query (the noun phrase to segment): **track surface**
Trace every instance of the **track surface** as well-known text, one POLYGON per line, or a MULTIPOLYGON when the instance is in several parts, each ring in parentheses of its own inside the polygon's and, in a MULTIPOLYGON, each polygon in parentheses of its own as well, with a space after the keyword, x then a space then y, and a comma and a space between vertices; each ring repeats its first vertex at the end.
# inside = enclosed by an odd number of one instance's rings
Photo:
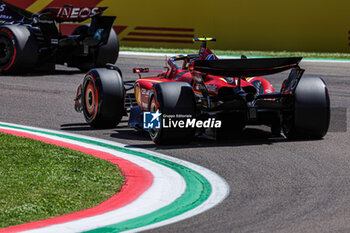
MULTIPOLYGON (((289 141, 284 138, 271 138, 268 128, 247 128, 241 138, 230 139, 223 141, 213 141, 198 139, 186 146, 177 146, 157 147, 147 137, 127 127, 127 122, 123 121, 117 128, 108 130, 94 130, 85 124, 82 114, 76 113, 73 109, 73 101, 76 89, 84 74, 77 71, 60 66, 57 74, 36 74, 24 76, 0 76, 0 121, 66 131, 107 139, 159 152, 190 161, 208 168, 225 178, 231 188, 231 193, 225 201, 213 209, 184 221, 154 230, 154 232, 321 232, 350 232, 350 132, 329 132, 323 140, 309 141, 289 141)), ((350 63, 321 63, 305 62, 300 65, 306 69, 306 75, 316 75, 324 77, 330 92, 332 107, 341 107, 350 108, 350 63)), ((152 70, 160 70, 165 64, 165 58, 124 56, 119 57, 118 64, 124 74, 124 79, 129 80, 137 78, 131 72, 132 67, 148 67, 152 70)), ((268 79, 278 88, 287 74, 275 75, 268 79)), ((330 131, 335 131, 345 124, 337 115, 330 131)))

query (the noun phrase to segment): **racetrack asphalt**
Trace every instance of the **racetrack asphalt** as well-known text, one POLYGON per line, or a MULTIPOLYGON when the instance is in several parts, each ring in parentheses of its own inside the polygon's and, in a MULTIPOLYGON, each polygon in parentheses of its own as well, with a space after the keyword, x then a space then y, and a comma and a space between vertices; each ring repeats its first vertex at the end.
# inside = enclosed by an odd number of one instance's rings
MULTIPOLYGON (((187 145, 181 146, 156 146, 147 136, 127 127, 127 117, 116 129, 100 130, 93 129, 86 125, 82 114, 76 113, 73 108, 76 89, 84 75, 76 69, 59 66, 57 73, 37 73, 20 76, 0 76, 0 121, 58 130, 106 139, 159 152, 195 163, 210 169, 224 178, 230 186, 232 192, 221 204, 202 214, 177 223, 153 230, 153 232, 350 232, 350 133, 345 118, 349 118, 350 98, 350 63, 314 62, 302 62, 301 67, 306 69, 305 75, 313 75, 322 76, 328 85, 333 113, 330 131, 323 140, 290 141, 282 137, 272 138, 267 127, 248 127, 241 137, 216 141, 199 138, 187 145)), ((161 70, 165 65, 165 57, 141 57, 122 55, 117 62, 123 73, 125 81, 138 78, 131 72, 133 67, 150 67, 150 70, 161 70)), ((282 73, 268 78, 278 90, 287 73, 282 73)))

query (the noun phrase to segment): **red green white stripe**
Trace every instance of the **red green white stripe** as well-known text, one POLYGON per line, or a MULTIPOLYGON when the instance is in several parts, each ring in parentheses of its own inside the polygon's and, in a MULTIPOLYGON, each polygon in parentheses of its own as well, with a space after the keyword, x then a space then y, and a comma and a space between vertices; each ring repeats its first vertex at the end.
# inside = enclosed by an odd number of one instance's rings
POLYGON ((125 160, 150 173, 153 178, 151 184, 144 192, 134 199, 130 199, 129 202, 117 207, 113 210, 106 208, 104 213, 76 219, 73 219, 39 228, 28 228, 29 232, 80 232, 84 231, 99 232, 141 231, 158 227, 173 223, 193 216, 201 213, 213 207, 225 199, 229 192, 229 188, 227 184, 223 179, 213 172, 207 169, 189 162, 155 152, 133 147, 110 141, 80 135, 64 133, 60 131, 48 130, 0 122, 0 131, 9 130, 32 135, 32 137, 39 137, 75 147, 85 150, 97 151, 107 154, 120 161, 125 160))

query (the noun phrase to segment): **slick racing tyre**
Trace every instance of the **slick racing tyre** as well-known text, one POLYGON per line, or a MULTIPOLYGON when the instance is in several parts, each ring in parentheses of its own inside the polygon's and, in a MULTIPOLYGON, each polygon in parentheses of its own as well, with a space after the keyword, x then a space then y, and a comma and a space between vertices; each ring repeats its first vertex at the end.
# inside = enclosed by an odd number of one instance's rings
POLYGON ((95 67, 105 67, 106 63, 108 63, 115 64, 118 58, 119 52, 119 42, 118 37, 116 33, 112 28, 110 31, 109 37, 107 43, 98 48, 96 59, 95 62, 95 67))
POLYGON ((18 25, 4 25, 0 27, 0 71, 4 73, 21 73, 35 67, 38 60, 38 44, 36 38, 26 26, 18 25))
MULTIPOLYGON (((188 83, 182 82, 165 82, 163 83, 158 83, 154 85, 150 93, 150 98, 148 107, 150 112, 155 112, 159 111, 162 115, 161 120, 164 115, 172 115, 174 116, 178 114, 185 115, 189 115, 193 118, 195 117, 196 109, 195 98, 194 93, 192 87, 188 83)), ((187 128, 175 127, 165 128, 163 124, 160 129, 153 129, 149 130, 150 137, 155 143, 160 145, 175 144, 180 144, 189 143, 193 137, 195 132, 195 128, 187 128)), ((172 120, 185 120, 189 118, 183 118, 172 118, 172 120)))
POLYGON ((312 138, 319 139, 326 135, 329 126, 330 118, 330 102, 328 89, 323 79, 319 77, 306 76, 301 78, 295 90, 294 107, 293 111, 283 113, 282 126, 285 136, 290 139, 312 138))
POLYGON ((124 104, 125 98, 125 92, 122 77, 120 73, 116 71, 103 68, 95 69, 88 72, 84 78, 82 88, 82 102, 83 112, 86 122, 93 127, 98 128, 112 128, 119 124, 120 121, 125 112, 124 104))
MULTIPOLYGON (((115 64, 118 58, 119 52, 119 42, 118 37, 112 27, 108 38, 107 43, 99 47, 90 49, 88 57, 80 58, 79 60, 80 62, 73 65, 83 71, 87 71, 94 68, 101 68, 105 67, 107 63, 115 64)), ((78 35, 82 38, 86 38, 88 35, 89 25, 79 25, 72 33, 72 35, 78 35)))

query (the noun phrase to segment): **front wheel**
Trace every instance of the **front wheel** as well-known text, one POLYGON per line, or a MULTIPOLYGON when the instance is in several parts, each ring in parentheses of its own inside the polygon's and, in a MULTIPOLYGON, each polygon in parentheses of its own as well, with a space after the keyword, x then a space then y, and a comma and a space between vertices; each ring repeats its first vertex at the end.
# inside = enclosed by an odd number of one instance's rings
POLYGON ((119 124, 120 121, 125 112, 124 104, 125 98, 125 94, 123 82, 121 74, 117 71, 101 68, 99 69, 94 69, 88 72, 84 78, 82 89, 82 107, 84 116, 87 123, 93 127, 98 128, 112 128, 119 124))

